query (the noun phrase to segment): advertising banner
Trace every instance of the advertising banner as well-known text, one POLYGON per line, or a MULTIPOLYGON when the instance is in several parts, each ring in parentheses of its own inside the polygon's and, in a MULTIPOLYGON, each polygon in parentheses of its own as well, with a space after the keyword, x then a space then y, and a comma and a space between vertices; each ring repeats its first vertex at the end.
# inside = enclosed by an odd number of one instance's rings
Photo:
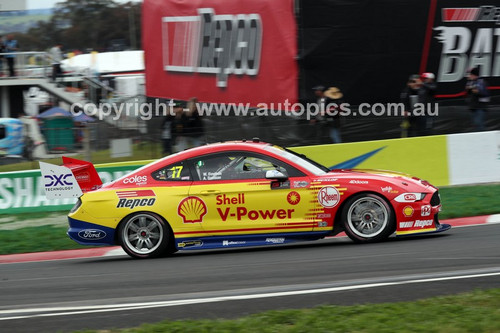
POLYGON ((252 106, 256 106, 260 103, 283 103, 288 99, 293 104, 297 98, 298 72, 296 63, 297 45, 296 25, 293 9, 293 0, 254 0, 250 1, 186 0, 171 1, 157 0, 145 0, 143 6, 143 40, 145 52, 146 78, 146 88, 148 97, 166 98, 185 100, 195 96, 202 102, 225 103, 248 103, 252 106))
POLYGON ((468 69, 478 67, 481 76, 487 80, 492 90, 500 90, 500 6, 495 6, 492 2, 483 0, 430 0, 430 5, 428 15, 425 41, 424 42, 420 70, 436 73, 436 78, 439 85, 439 92, 438 97, 445 98, 459 97, 465 95, 464 89, 465 83, 464 77, 468 69))
POLYGON ((298 7, 300 83, 300 99, 315 99, 310 88, 318 84, 339 87, 344 93, 346 100, 353 104, 384 102, 399 102, 401 93, 410 75, 431 72, 435 74, 438 88, 436 97, 441 101, 445 100, 452 104, 464 105, 466 71, 473 67, 479 67, 480 73, 488 82, 494 96, 500 88, 500 5, 484 0, 389 0, 369 1, 319 0, 311 1, 301 0, 298 7))

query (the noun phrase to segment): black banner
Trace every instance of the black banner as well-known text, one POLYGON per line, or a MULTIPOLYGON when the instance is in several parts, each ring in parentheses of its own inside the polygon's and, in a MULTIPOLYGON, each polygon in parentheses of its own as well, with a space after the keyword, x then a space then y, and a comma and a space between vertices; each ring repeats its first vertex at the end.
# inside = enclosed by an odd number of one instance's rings
POLYGON ((466 70, 472 67, 479 67, 481 76, 486 78, 494 95, 500 87, 500 8, 485 0, 382 0, 374 1, 352 0, 303 0, 298 3, 300 87, 299 97, 303 100, 315 99, 310 88, 316 85, 336 86, 342 89, 347 100, 352 104, 383 102, 398 102, 400 94, 410 75, 431 72, 435 74, 438 85, 437 96, 440 100, 458 98, 455 104, 463 104, 466 70))

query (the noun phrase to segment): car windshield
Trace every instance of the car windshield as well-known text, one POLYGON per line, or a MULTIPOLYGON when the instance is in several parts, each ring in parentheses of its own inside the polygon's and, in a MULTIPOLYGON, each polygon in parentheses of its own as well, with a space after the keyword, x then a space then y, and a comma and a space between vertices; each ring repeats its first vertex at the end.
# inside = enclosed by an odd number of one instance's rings
POLYGON ((299 154, 288 149, 276 146, 269 145, 263 148, 278 155, 304 168, 315 175, 322 175, 330 171, 328 168, 310 159, 303 154, 299 154))

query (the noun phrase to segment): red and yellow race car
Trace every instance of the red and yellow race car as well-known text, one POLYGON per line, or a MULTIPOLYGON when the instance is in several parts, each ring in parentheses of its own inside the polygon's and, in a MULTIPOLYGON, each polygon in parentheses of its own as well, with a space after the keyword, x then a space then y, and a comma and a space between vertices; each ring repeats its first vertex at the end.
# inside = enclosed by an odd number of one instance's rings
POLYGON ((370 170, 331 170, 301 155, 280 147, 254 140, 213 144, 191 149, 160 159, 108 184, 101 185, 98 174, 90 163, 68 158, 64 158, 64 167, 41 163, 41 169, 46 181, 45 185, 46 193, 56 197, 71 196, 80 198, 69 214, 69 236, 78 243, 89 245, 109 245, 120 244, 130 256, 140 258, 155 257, 181 250, 189 250, 279 244, 318 239, 344 232, 355 242, 364 243, 384 240, 394 233, 398 236, 440 232, 450 229, 449 225, 439 223, 438 216, 441 206, 438 189, 423 180, 398 173, 370 170))

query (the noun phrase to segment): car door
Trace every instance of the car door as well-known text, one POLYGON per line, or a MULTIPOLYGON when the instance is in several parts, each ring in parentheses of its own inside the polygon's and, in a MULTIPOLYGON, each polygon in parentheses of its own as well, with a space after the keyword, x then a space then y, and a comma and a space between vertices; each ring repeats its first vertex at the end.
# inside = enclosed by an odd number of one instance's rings
POLYGON ((206 234, 215 236, 298 232, 307 232, 312 230, 314 222, 310 216, 314 206, 312 193, 306 186, 309 182, 309 178, 300 171, 285 163, 269 156, 255 153, 235 151, 205 155, 192 160, 193 173, 194 179, 189 192, 190 197, 195 197, 208 208, 202 224, 206 234), (268 171, 279 172, 285 175, 288 179, 265 179, 268 171), (289 188, 291 183, 300 185, 293 189, 289 188))

